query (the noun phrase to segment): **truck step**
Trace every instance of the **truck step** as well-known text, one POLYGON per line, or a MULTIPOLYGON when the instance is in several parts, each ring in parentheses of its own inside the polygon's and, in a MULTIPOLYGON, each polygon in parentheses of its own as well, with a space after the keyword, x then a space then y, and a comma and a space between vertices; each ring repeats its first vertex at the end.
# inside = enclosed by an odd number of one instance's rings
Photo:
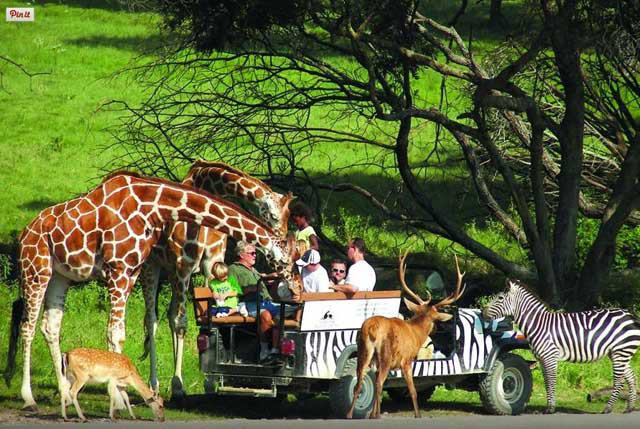
POLYGON ((261 397, 265 397, 274 398, 278 395, 275 387, 270 389, 268 388, 251 388, 245 387, 223 386, 219 386, 215 392, 219 395, 229 395, 242 396, 261 397))

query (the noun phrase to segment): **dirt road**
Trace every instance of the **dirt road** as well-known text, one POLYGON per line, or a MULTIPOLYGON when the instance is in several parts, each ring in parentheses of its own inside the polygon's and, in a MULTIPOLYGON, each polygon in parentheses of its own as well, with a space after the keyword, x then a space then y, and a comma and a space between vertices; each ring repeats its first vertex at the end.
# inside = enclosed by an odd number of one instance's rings
MULTIPOLYGON (((355 429, 365 428, 370 429, 380 429, 392 427, 396 429, 447 429, 462 428, 485 429, 514 429, 542 427, 546 429, 599 429, 615 427, 617 429, 636 429, 640 423, 640 412, 629 414, 611 414, 607 415, 591 414, 565 414, 545 415, 531 414, 512 417, 486 416, 482 415, 438 417, 417 419, 404 417, 386 416, 379 420, 359 420, 349 421, 345 420, 295 419, 286 420, 282 419, 236 419, 178 422, 167 422, 157 426, 166 429, 210 429, 213 425, 217 429, 295 429, 299 428, 310 429, 344 428, 355 429)), ((59 428, 67 428, 78 427, 76 422, 66 422, 28 419, 12 423, 3 423, 2 427, 23 428, 41 428, 43 423, 59 428)), ((90 428, 112 428, 116 425, 126 427, 153 427, 155 423, 125 420, 115 424, 101 419, 91 421, 90 428)))

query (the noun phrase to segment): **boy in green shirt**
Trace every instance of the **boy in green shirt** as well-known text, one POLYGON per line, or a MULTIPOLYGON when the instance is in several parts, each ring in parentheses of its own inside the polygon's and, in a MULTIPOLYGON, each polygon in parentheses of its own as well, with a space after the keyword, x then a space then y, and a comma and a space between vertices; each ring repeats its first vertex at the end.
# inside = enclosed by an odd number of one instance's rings
POLYGON ((242 289, 234 276, 230 276, 227 265, 218 261, 212 266, 212 271, 215 278, 209 284, 216 302, 216 306, 210 308, 210 316, 220 318, 239 312, 246 317, 246 309, 243 304, 239 306, 238 296, 242 295, 242 289))

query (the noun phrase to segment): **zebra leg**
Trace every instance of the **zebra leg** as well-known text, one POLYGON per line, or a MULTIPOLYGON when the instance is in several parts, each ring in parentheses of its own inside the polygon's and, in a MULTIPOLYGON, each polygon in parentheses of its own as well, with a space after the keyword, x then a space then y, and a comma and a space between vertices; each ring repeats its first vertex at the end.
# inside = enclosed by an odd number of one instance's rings
POLYGON ((555 356, 548 356, 543 359, 539 359, 542 369, 547 395, 547 407, 544 414, 553 414, 556 410, 556 384, 558 360, 555 356))
MULTIPOLYGON (((604 409, 603 414, 610 413, 612 410, 624 385, 626 368, 629 366, 629 361, 630 357, 620 352, 613 352, 609 354, 613 365, 613 372, 614 384, 611 396, 604 409)), ((631 391, 630 393, 630 399, 631 397, 631 391)))
POLYGON ((625 371, 624 376, 628 386, 629 390, 629 395, 627 401, 627 406, 625 410, 625 413, 633 412, 635 409, 635 404, 637 397, 636 388, 637 390, 637 385, 635 376, 632 366, 628 365, 625 371))

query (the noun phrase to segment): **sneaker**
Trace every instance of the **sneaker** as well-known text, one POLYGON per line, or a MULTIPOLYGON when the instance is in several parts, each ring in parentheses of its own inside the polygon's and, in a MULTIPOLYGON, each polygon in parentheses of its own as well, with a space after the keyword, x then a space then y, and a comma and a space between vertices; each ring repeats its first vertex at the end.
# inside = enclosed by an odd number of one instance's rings
POLYGON ((243 317, 247 317, 248 316, 248 312, 246 308, 246 306, 240 306, 239 308, 239 312, 243 317))
POLYGON ((218 318, 220 318, 228 316, 228 313, 217 313, 216 316, 218 318))

